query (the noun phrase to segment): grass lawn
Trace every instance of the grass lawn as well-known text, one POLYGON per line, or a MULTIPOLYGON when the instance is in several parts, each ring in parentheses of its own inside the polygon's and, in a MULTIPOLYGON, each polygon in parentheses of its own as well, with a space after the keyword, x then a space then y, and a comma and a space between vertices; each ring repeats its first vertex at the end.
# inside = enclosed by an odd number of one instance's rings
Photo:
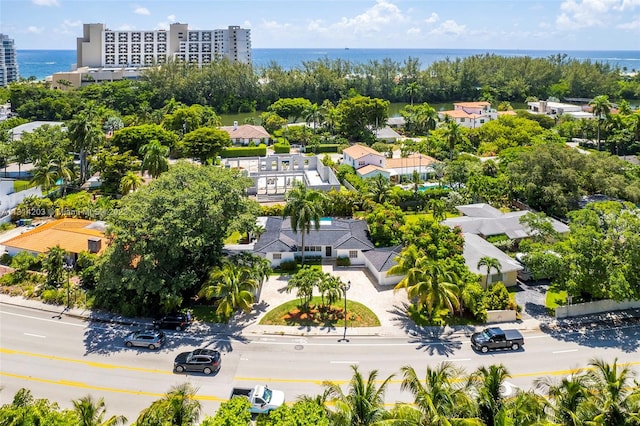
POLYGON ((234 231, 230 236, 225 239, 224 243, 227 244, 238 244, 238 242, 242 237, 241 233, 237 231, 234 231))
POLYGON ((215 306, 198 305, 200 306, 195 306, 191 309, 193 318, 196 320, 201 321, 213 323, 220 323, 225 322, 220 317, 220 316, 215 313, 215 306))
MULTIPOLYGON (((311 309, 307 312, 303 312, 299 309, 300 299, 295 299, 287 302, 271 310, 260 320, 260 325, 307 326, 344 327, 344 302, 341 300, 331 306, 325 311, 319 308, 321 301, 321 297, 314 297, 310 303, 311 309)), ((380 322, 377 316, 368 308, 362 304, 351 300, 347 300, 347 327, 373 327, 380 326, 380 322)))
POLYGON ((549 288, 546 293, 545 306, 549 315, 555 316, 555 307, 562 306, 566 304, 567 296, 567 292, 563 290, 556 290, 549 288))
POLYGON ((36 186, 36 184, 26 180, 16 180, 13 182, 14 190, 15 192, 19 192, 36 186))

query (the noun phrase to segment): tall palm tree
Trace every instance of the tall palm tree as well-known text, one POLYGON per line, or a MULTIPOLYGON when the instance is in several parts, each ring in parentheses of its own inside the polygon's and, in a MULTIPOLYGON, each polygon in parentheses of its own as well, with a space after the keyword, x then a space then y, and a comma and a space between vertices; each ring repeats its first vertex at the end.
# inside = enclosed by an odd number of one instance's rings
POLYGON ((631 385, 634 373, 628 365, 618 364, 617 357, 610 365, 601 359, 592 359, 589 363, 590 369, 587 373, 594 391, 588 403, 595 415, 591 421, 597 425, 640 425, 640 387, 631 385))
POLYGON ((96 401, 89 395, 73 401, 73 410, 77 415, 79 421, 78 426, 113 426, 122 424, 126 424, 127 420, 125 416, 112 416, 104 421, 106 413, 106 405, 103 398, 101 398, 96 401))
POLYGON ((508 399, 502 409, 498 414, 498 418, 504 419, 501 424, 512 426, 544 425, 548 424, 545 408, 548 404, 544 398, 532 391, 524 391, 518 390, 515 396, 508 399))
POLYGON ((153 140, 139 148, 140 152, 143 156, 142 167, 142 172, 147 171, 151 177, 155 179, 163 172, 168 170, 169 164, 167 157, 169 154, 170 148, 161 144, 158 140, 153 140))
POLYGON ((331 414, 334 420, 333 424, 359 426, 371 425, 375 424, 383 419, 386 412, 384 405, 384 394, 389 383, 393 376, 389 376, 378 386, 376 386, 378 371, 373 369, 366 380, 358 370, 358 366, 352 365, 353 375, 349 383, 347 393, 344 393, 338 384, 331 382, 325 382, 323 385, 327 392, 327 397, 334 405, 334 410, 331 414))
POLYGON ((122 195, 125 195, 132 191, 134 191, 141 186, 144 182, 144 178, 136 172, 131 171, 127 171, 121 179, 119 188, 122 195))
POLYGON ((460 309, 460 303, 459 299, 460 289, 458 285, 459 279, 456 274, 449 270, 442 260, 435 261, 427 257, 424 257, 417 260, 416 265, 407 271, 407 276, 395 286, 394 290, 406 289, 409 300, 415 300, 418 308, 432 317, 437 314, 440 309, 446 308, 452 315, 456 309, 460 309))
POLYGON ((410 105, 414 106, 413 105, 414 101, 414 98, 421 90, 422 89, 419 83, 415 82, 411 82, 406 86, 405 91, 405 93, 410 96, 410 105))
POLYGON ((89 102, 83 111, 77 114, 68 124, 69 137, 79 152, 80 160, 80 175, 81 185, 87 179, 88 165, 87 157, 96 150, 105 138, 100 123, 100 113, 94 102, 89 102))
POLYGON ((407 405, 420 413, 411 413, 409 409, 405 407, 403 415, 417 420, 414 424, 422 425, 445 426, 462 423, 464 419, 466 424, 482 424, 479 419, 474 419, 474 401, 468 390, 467 385, 462 379, 462 371, 449 362, 443 362, 434 368, 428 366, 424 380, 420 380, 415 370, 410 366, 405 366, 401 368, 404 377, 401 386, 401 390, 408 390, 413 396, 415 406, 407 405))
POLYGON ((488 368, 483 366, 477 369, 469 378, 469 384, 474 387, 477 394, 477 400, 479 413, 479 417, 488 425, 494 425, 498 414, 503 408, 505 401, 502 392, 502 388, 506 379, 511 376, 504 365, 500 364, 498 365, 492 365, 488 368))
POLYGON ((598 120, 597 125, 597 147, 599 151, 600 149, 601 142, 600 137, 601 123, 603 116, 607 116, 610 112, 612 106, 609 100, 607 95, 601 95, 595 97, 589 104, 592 108, 592 113, 596 116, 598 120))
POLYGON ((200 290, 199 295, 206 299, 219 298, 218 305, 215 312, 227 318, 228 318, 239 308, 246 312, 250 311, 253 305, 258 287, 258 282, 255 277, 254 272, 248 267, 239 267, 227 264, 221 269, 217 268, 211 271, 207 281, 200 290))
POLYGON ((403 249, 399 255, 394 259, 396 263, 395 265, 391 267, 387 273, 388 276, 395 275, 400 275, 405 274, 411 269, 415 267, 419 259, 421 259, 426 256, 423 250, 417 248, 416 244, 411 244, 403 249))
POLYGON ((173 386, 170 390, 163 398, 152 403, 152 405, 142 411, 136 422, 137 426, 162 426, 166 425, 179 426, 187 426, 196 425, 199 419, 201 411, 201 403, 194 398, 198 390, 189 383, 182 384, 173 386))
POLYGON ((583 405, 591 396, 589 378, 582 371, 578 371, 565 378, 557 383, 548 377, 539 378, 534 381, 534 387, 539 390, 543 391, 549 399, 550 403, 547 405, 551 411, 551 418, 558 423, 569 426, 578 426, 582 424, 582 417, 580 414, 580 409, 583 405))
POLYGON ((497 274, 501 274, 501 264, 499 260, 493 257, 489 256, 484 256, 479 259, 477 265, 477 269, 480 270, 480 268, 484 266, 487 271, 485 283, 485 290, 488 286, 491 276, 491 270, 495 270, 497 274))
POLYGON ((447 142, 448 142, 450 154, 449 159, 452 160, 455 147, 462 139, 462 129, 460 125, 453 120, 448 120, 446 124, 445 135, 447 142))
POLYGON ((286 195, 286 204, 283 210, 283 217, 289 216, 292 230, 296 233, 300 231, 302 235, 301 242, 301 263, 304 264, 305 244, 304 246, 305 234, 309 233, 313 225, 316 231, 320 229, 320 219, 322 215, 324 202, 327 198, 325 193, 308 189, 304 183, 297 181, 295 185, 286 195))

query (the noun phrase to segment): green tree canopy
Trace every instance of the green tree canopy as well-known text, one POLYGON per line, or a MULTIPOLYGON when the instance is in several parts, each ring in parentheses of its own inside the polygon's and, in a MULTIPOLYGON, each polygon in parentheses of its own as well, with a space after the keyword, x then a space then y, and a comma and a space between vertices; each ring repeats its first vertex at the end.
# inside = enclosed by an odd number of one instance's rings
POLYGON ((253 182, 233 170, 206 167, 180 162, 158 178, 122 200, 120 208, 106 218, 109 225, 108 232, 113 242, 101 259, 96 290, 96 303, 101 306, 119 311, 126 309, 131 313, 148 314, 176 308, 182 304, 183 298, 195 295, 207 278, 210 269, 220 263, 225 238, 234 229, 243 229, 247 222, 255 222, 256 205, 245 197, 245 191, 253 182))
POLYGON ((182 141, 187 154, 192 157, 199 159, 202 164, 207 164, 207 161, 213 158, 225 147, 231 146, 231 139, 229 135, 226 131, 218 129, 206 127, 201 127, 185 135, 182 141))
POLYGON ((119 152, 131 151, 136 154, 140 152, 140 148, 145 145, 154 140, 158 141, 163 145, 173 149, 177 142, 178 138, 173 132, 166 130, 160 126, 155 124, 146 124, 142 125, 126 127, 116 131, 110 141, 112 145, 118 147, 119 152))

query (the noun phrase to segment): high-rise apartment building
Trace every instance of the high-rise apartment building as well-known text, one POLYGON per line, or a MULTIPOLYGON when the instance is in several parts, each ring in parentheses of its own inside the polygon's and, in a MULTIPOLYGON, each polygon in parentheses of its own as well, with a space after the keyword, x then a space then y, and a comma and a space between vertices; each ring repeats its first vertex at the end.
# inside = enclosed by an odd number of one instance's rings
POLYGON ((251 49, 250 30, 231 25, 227 29, 205 30, 189 30, 188 25, 177 23, 171 24, 169 30, 152 30, 114 31, 106 28, 105 24, 83 24, 83 37, 77 38, 77 67, 104 68, 135 68, 165 63, 171 59, 194 63, 200 65, 210 63, 216 59, 227 58, 232 62, 251 63, 251 49))
POLYGON ((14 44, 14 40, 3 34, 0 34, 0 87, 6 86, 10 83, 19 79, 16 51, 14 44))

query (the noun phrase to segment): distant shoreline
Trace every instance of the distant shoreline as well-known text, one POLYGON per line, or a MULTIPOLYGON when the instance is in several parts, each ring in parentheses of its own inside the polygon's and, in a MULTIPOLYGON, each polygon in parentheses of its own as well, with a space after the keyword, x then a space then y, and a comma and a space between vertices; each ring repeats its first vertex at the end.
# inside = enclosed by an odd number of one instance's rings
MULTIPOLYGON (((584 50, 564 51, 516 49, 420 49, 350 48, 252 48, 252 61, 255 67, 266 67, 273 61, 285 69, 301 68, 304 62, 316 61, 323 59, 348 61, 352 63, 366 64, 371 61, 380 61, 386 59, 402 64, 410 58, 418 60, 422 69, 426 69, 432 63, 443 60, 461 58, 478 55, 493 54, 501 56, 528 56, 534 58, 547 58, 551 56, 564 55, 571 59, 605 63, 630 72, 640 70, 640 51, 618 50, 584 50)), ((33 76, 40 80, 57 72, 69 71, 76 62, 76 50, 17 49, 19 75, 26 78, 33 76)))

